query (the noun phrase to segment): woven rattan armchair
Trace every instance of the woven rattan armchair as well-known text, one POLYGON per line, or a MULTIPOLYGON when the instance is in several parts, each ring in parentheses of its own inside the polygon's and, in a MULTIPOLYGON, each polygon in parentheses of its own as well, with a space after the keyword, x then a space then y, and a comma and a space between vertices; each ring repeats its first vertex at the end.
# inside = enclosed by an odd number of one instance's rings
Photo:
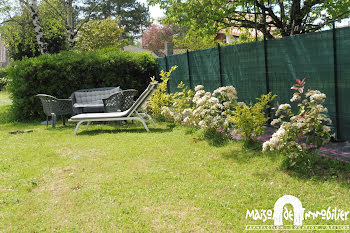
POLYGON ((119 112, 124 111, 128 109, 132 106, 134 102, 134 98, 138 93, 138 91, 134 89, 129 89, 114 94, 112 95, 108 98, 103 100, 105 112, 119 112))
POLYGON ((43 108, 43 110, 46 116, 46 124, 48 127, 48 123, 49 117, 51 117, 52 123, 52 127, 55 128, 56 122, 56 116, 60 116, 62 117, 63 125, 65 125, 65 120, 64 116, 67 115, 72 115, 73 113, 72 104, 72 100, 70 99, 58 99, 55 97, 49 95, 43 94, 42 94, 35 95, 40 98, 43 108))

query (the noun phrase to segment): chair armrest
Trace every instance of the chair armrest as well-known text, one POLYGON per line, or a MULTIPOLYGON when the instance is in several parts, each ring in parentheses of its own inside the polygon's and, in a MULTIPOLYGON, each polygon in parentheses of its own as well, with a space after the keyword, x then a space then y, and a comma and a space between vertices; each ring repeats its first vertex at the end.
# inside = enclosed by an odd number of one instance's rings
POLYGON ((114 94, 113 94, 107 98, 102 100, 104 105, 105 112, 117 112, 121 111, 122 102, 123 100, 123 96, 122 92, 118 92, 114 94))
POLYGON ((61 101, 66 102, 64 101, 68 102, 72 102, 72 99, 68 98, 70 99, 58 99, 56 100, 61 101))
POLYGON ((57 106, 58 110, 56 111, 60 112, 58 114, 60 115, 73 114, 73 108, 72 99, 57 99, 57 106))
POLYGON ((130 108, 134 102, 134 98, 138 93, 138 91, 134 89, 129 89, 113 94, 109 97, 103 100, 105 111, 106 112, 115 112, 124 111, 130 108))
POLYGON ((137 96, 138 92, 137 90, 133 89, 128 89, 123 91, 123 101, 121 109, 121 111, 125 111, 129 109, 134 103, 134 97, 137 96))

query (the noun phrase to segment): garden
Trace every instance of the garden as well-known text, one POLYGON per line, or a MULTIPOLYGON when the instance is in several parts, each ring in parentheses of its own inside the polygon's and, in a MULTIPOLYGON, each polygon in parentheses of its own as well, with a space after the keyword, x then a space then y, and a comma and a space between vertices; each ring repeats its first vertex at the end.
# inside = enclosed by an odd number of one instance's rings
MULTIPOLYGON (((177 92, 168 93, 167 84, 175 67, 166 72, 162 71, 157 78, 148 79, 155 71, 155 60, 146 54, 137 56, 127 52, 113 52, 109 49, 84 53, 70 52, 54 55, 46 55, 16 62, 8 70, 6 84, 0 93, 0 206, 1 232, 46 232, 50 231, 71 232, 110 232, 114 231, 151 232, 179 231, 184 232, 243 232, 247 225, 273 225, 273 220, 247 218, 247 210, 272 209, 279 198, 285 195, 293 195, 301 201, 305 209, 313 212, 335 207, 346 211, 350 209, 350 164, 318 155, 318 148, 334 138, 327 110, 323 104, 327 96, 307 85, 307 79, 297 80, 291 89, 285 90, 292 96, 289 103, 277 103, 278 96, 271 93, 257 97, 254 103, 239 102, 239 94, 234 86, 221 87, 211 92, 206 91, 205 86, 197 85, 193 91, 180 82, 177 92), (141 110, 151 114, 157 126, 150 126, 150 132, 146 132, 142 125, 136 122, 99 124, 92 124, 88 130, 80 130, 77 136, 73 135, 75 124, 70 122, 65 126, 60 123, 54 128, 39 124, 44 118, 39 99, 33 95, 43 92, 64 98, 76 89, 111 85, 115 83, 143 91, 149 82, 160 82, 159 86, 141 110), (275 131, 270 139, 262 143, 260 139, 270 122, 275 131), (93 64, 89 74, 82 71, 93 64), (108 75, 96 77, 109 70, 108 75), (121 75, 119 70, 128 66, 121 75), (138 77, 133 75, 142 72, 138 77)), ((350 220, 325 220, 319 217, 304 220, 304 225, 348 225, 350 220)), ((293 220, 285 220, 284 225, 293 225, 293 220)))

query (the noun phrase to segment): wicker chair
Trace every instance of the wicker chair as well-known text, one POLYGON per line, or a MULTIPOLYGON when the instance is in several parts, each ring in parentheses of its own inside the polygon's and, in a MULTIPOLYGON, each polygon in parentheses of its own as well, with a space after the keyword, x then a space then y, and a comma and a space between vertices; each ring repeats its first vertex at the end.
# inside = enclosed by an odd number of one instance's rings
POLYGON ((55 97, 49 95, 43 94, 41 94, 35 95, 40 98, 43 108, 43 110, 46 116, 46 124, 48 127, 48 120, 50 116, 52 119, 52 127, 55 128, 56 122, 56 116, 60 116, 62 117, 63 125, 65 125, 65 120, 64 115, 72 115, 73 113, 72 104, 72 100, 70 99, 58 99, 55 97))
POLYGON ((114 94, 109 97, 108 98, 103 100, 105 112, 107 113, 110 112, 119 112, 124 111, 128 109, 132 106, 134 102, 134 98, 138 93, 138 91, 134 89, 129 89, 114 94))

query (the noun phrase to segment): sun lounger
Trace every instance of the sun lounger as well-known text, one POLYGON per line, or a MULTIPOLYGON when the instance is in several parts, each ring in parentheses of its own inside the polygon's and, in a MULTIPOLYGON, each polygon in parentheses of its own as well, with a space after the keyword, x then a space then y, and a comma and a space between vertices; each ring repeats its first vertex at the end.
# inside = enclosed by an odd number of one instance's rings
POLYGON ((140 113, 137 111, 147 100, 155 90, 159 84, 157 83, 154 84, 150 84, 130 108, 126 110, 121 112, 99 113, 92 113, 82 114, 76 115, 70 118, 69 121, 74 122, 78 122, 75 130, 74 135, 76 135, 80 125, 85 122, 89 123, 95 121, 95 122, 108 121, 113 121, 132 120, 136 120, 141 122, 145 128, 148 133, 149 130, 145 121, 145 116, 155 125, 152 119, 148 114, 144 113, 140 113))

